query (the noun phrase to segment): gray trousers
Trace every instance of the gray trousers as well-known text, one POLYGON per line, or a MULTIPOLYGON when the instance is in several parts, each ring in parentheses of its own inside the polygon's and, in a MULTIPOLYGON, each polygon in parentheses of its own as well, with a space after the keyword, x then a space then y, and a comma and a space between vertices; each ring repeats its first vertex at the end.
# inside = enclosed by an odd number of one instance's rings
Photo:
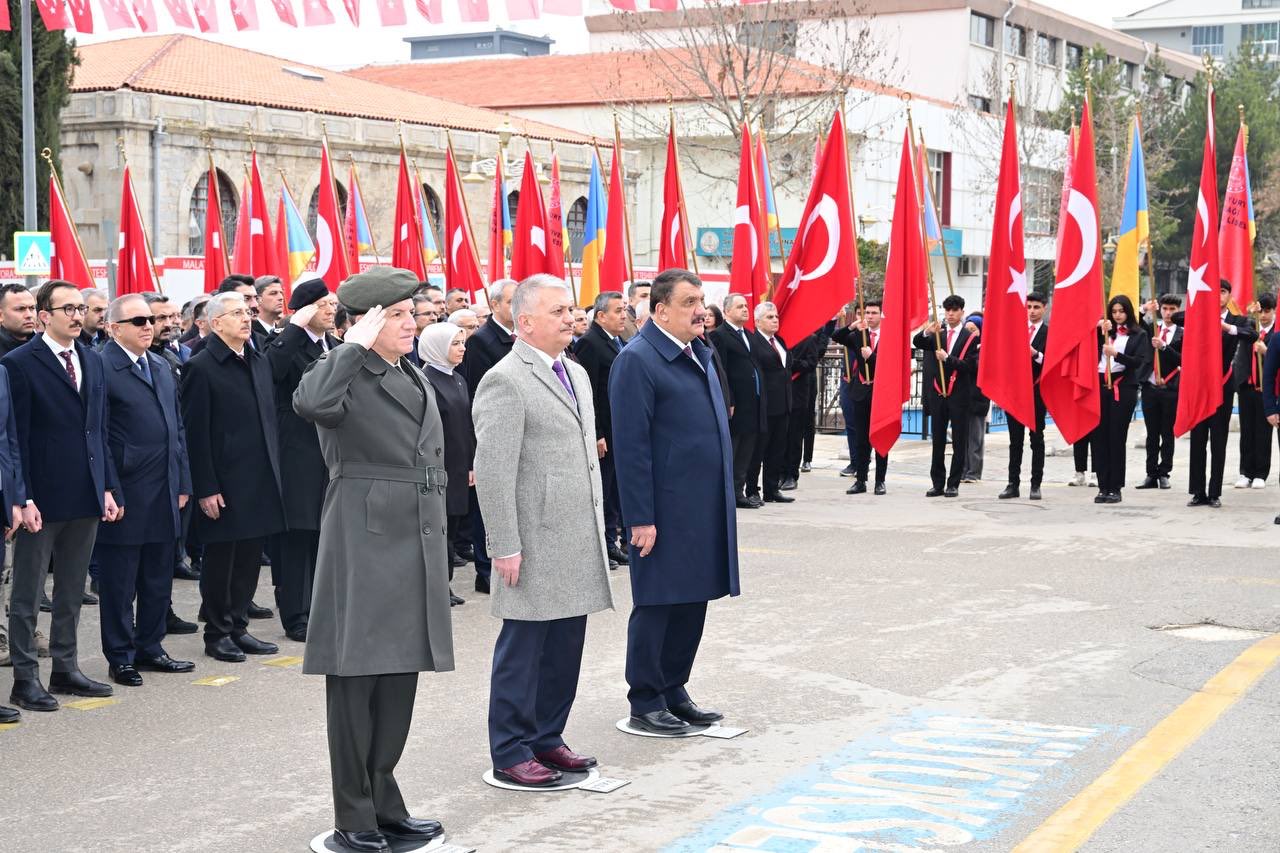
POLYGON ((46 575, 52 563, 54 576, 50 638, 50 652, 54 672, 72 672, 78 670, 77 651, 77 629, 89 564, 99 522, 97 516, 58 522, 46 522, 39 533, 19 532, 14 545, 14 564, 9 619, 10 646, 15 679, 37 679, 39 674, 35 641, 36 617, 46 575))
POLYGON ((967 434, 967 446, 964 450, 965 456, 965 462, 962 475, 963 479, 973 479, 980 480, 982 476, 986 426, 986 415, 970 415, 967 434))
POLYGON ((380 824, 395 823, 409 816, 393 773, 403 751, 410 728, 418 678, 418 672, 369 676, 326 676, 327 725, 336 828, 346 831, 375 831, 380 824))

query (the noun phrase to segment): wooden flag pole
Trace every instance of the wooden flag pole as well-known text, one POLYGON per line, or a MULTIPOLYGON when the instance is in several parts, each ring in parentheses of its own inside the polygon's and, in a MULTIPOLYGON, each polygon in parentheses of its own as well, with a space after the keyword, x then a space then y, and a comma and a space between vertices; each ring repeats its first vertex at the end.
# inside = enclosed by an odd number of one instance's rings
POLYGON ((669 111, 671 135, 675 149, 675 155, 678 189, 678 205, 682 223, 683 238, 695 275, 699 275, 698 263, 684 196, 682 171, 680 164, 677 138, 674 132, 674 111, 669 100, 669 111))
MULTIPOLYGON (((565 240, 568 235, 563 192, 561 191, 560 198, 560 238, 562 242, 562 255, 575 306, 578 304, 578 294, 572 268, 572 252, 571 241, 565 240)), ((558 166, 558 158, 554 139, 550 145, 553 165, 558 166)), ((559 185, 557 190, 563 190, 559 185)), ((558 167, 555 172, 558 174, 558 167)))
MULTIPOLYGON (((951 273, 945 239, 941 231, 942 227, 940 213, 936 198, 932 193, 928 193, 936 222, 939 229, 939 243, 944 261, 944 270, 946 274, 949 294, 955 295, 953 278, 951 273)), ((927 156, 928 149, 924 137, 923 130, 919 130, 919 135, 921 148, 927 156)), ((922 170, 927 168, 927 161, 921 164, 922 170)), ((921 174, 922 181, 928 179, 927 175, 921 174)))
MULTIPOLYGON (((927 242, 923 214, 923 204, 919 184, 915 188, 920 210, 920 224, 922 243, 921 249, 925 254, 927 277, 929 288, 930 306, 933 322, 940 325, 934 333, 936 351, 942 351, 940 320, 938 319, 935 283, 931 265, 928 261, 927 242)), ((908 129, 907 142, 912 148, 911 158, 913 175, 919 165, 914 148, 915 132, 910 104, 911 95, 905 95, 908 129)), ((940 396, 948 397, 945 368, 941 360, 938 364, 940 396)))
POLYGON ((619 162, 619 178, 622 184, 619 188, 619 195, 622 200, 623 208, 622 215, 627 254, 628 280, 634 284, 635 276, 632 248, 632 243, 627 212, 625 189, 625 160, 621 140, 618 116, 615 111, 613 115, 615 151, 615 157, 621 158, 619 162))
MULTIPOLYGON (((51 172, 51 176, 57 186, 59 195, 65 211, 69 212, 66 206, 65 192, 56 167, 52 159, 52 153, 50 148, 46 147, 41 150, 41 156, 48 164, 51 172)), ((74 221, 69 219, 72 232, 85 265, 92 276, 92 269, 89 265, 74 221)))
MULTIPOLYGON (((862 347, 870 347, 869 334, 866 326, 865 303, 865 293, 860 281, 855 281, 854 285, 856 290, 863 327, 862 334, 862 347)), ((846 162, 846 179, 850 204, 850 222, 854 221, 854 203, 853 182, 851 170, 851 159, 848 154, 847 145, 847 139, 842 139, 841 144, 845 146, 846 162)), ((842 90, 840 94, 840 107, 841 127, 844 128, 845 102, 846 93, 842 90)), ((863 377, 866 384, 871 382, 868 360, 863 359, 863 377)), ((778 236, 781 253, 782 242, 781 233, 779 229, 778 236)), ((856 252, 856 238, 855 240, 855 254, 856 252)))

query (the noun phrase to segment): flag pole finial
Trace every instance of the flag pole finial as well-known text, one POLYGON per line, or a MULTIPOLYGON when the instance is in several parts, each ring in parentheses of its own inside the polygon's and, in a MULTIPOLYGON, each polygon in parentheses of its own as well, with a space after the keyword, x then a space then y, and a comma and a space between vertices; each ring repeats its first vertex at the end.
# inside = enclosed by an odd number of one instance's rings
POLYGON ((246 134, 248 138, 252 152, 256 153, 256 140, 253 132, 253 128, 251 122, 246 122, 246 134))
POLYGON ((1015 97, 1017 79, 1017 66, 1011 61, 1006 63, 1006 70, 1008 74, 1009 86, 1009 94, 1011 100, 1015 97))
POLYGON ((1244 126, 1245 122, 1244 116, 1245 108, 1242 103, 1237 105, 1238 114, 1240 126, 1244 126))
POLYGON ((126 167, 128 164, 125 148, 125 137, 119 136, 116 141, 119 154, 122 162, 126 167))
POLYGON ((41 157, 49 164, 51 168, 53 167, 52 154, 51 149, 45 146, 41 151, 41 157))

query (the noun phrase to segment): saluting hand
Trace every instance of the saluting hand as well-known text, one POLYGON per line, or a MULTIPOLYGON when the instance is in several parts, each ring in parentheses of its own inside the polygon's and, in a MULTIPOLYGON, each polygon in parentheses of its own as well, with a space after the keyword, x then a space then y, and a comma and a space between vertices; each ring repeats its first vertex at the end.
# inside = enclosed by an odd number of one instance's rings
POLYGON ((640 526, 632 527, 631 532, 630 544, 634 545, 639 549, 641 558, 649 555, 653 549, 656 543, 657 531, 655 525, 640 526))
POLYGON ((314 317, 317 312, 319 307, 318 303, 312 303, 297 310, 290 318, 290 323, 295 326, 306 327, 314 317))
POLYGON ((385 310, 379 305, 374 307, 346 331, 343 339, 345 343, 353 343, 366 349, 370 349, 381 331, 385 323, 385 310))

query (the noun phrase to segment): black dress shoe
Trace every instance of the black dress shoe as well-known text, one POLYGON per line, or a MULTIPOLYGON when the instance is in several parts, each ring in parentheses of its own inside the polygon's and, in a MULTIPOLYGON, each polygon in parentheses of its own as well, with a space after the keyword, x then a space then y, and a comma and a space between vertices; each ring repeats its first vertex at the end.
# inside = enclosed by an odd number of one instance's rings
POLYGON ((163 653, 155 658, 135 657, 134 665, 135 669, 172 674, 176 674, 192 672, 195 667, 194 662, 175 660, 168 655, 163 653))
POLYGON ((247 654, 260 655, 268 655, 279 653, 279 648, 276 644, 262 641, 247 633, 239 636, 233 637, 232 640, 237 647, 247 654))
POLYGON ((766 493, 764 497, 764 502, 787 503, 795 502, 795 498, 785 495, 780 492, 775 492, 771 493, 766 493))
POLYGON ((750 509, 757 508, 761 505, 753 501, 749 498, 745 497, 736 497, 736 508, 741 508, 750 509))
POLYGON ((482 575, 477 575, 474 584, 474 590, 479 593, 488 594, 490 593, 490 585, 489 580, 482 575))
POLYGON ((42 591, 40 601, 39 608, 41 612, 48 613, 52 611, 52 604, 51 600, 46 593, 42 591))
POLYGON ((450 560, 450 566, 455 569, 463 567, 466 565, 466 561, 454 553, 450 560))
POLYGON ((885 483, 882 481, 875 483, 874 488, 874 494, 878 496, 883 496, 887 492, 885 483))
POLYGON ((1108 503, 1108 493, 1100 491, 1092 501, 1096 504, 1103 504, 1108 503))
POLYGON ((752 502, 753 508, 759 508, 763 506, 763 502, 759 494, 753 494, 747 496, 748 501, 752 502))
POLYGON ((460 546, 455 546, 455 553, 467 562, 473 562, 475 558, 474 548, 470 545, 460 546))
POLYGON ((943 496, 949 498, 953 498, 958 496, 958 487, 953 486, 945 488, 943 492, 943 496))
POLYGON ((1032 485, 1029 492, 1029 500, 1038 501, 1042 499, 1041 489, 1039 485, 1032 485))
POLYGON ((379 831, 346 831, 335 828, 333 838, 340 847, 359 853, 388 853, 391 849, 386 837, 379 831))
POLYGON ((669 707, 670 713, 687 723, 697 725, 714 723, 723 719, 723 714, 713 710, 699 708, 692 700, 669 707))
POLYGON ((1146 477, 1142 482, 1135 487, 1137 489, 1154 489, 1158 488, 1158 479, 1151 477, 1146 477))
POLYGON ((212 643, 206 642, 205 647, 205 654, 210 657, 223 662, 244 662, 246 658, 244 652, 234 643, 230 637, 222 637, 212 643))
POLYGON ((465 600, 451 591, 450 594, 450 606, 452 607, 466 604, 465 600))
POLYGON ((1007 499, 1018 498, 1020 494, 1019 486, 1015 484, 1009 484, 999 493, 998 498, 1002 500, 1007 499))
POLYGON ((846 490, 846 494, 854 495, 855 494, 864 494, 867 490, 866 483, 862 480, 857 480, 846 490))
POLYGON ((247 609, 246 614, 249 619, 269 619, 273 617, 274 613, 270 608, 262 607, 251 601, 247 609))
POLYGON ((131 665, 120 665, 122 666, 111 665, 109 668, 109 676, 114 682, 123 686, 134 687, 140 687, 144 683, 142 677, 136 668, 131 665))
POLYGON ((1209 497, 1208 500, 1208 506, 1212 508, 1220 508, 1222 504, 1220 499, 1216 497, 1209 497))
POLYGON ((623 549, 616 545, 611 544, 607 550, 608 557, 620 565, 629 565, 629 555, 623 549))
POLYGON ((1276 525, 1280 525, 1280 515, 1277 515, 1274 519, 1274 524, 1276 525))
POLYGON ((49 686, 49 692, 56 694, 62 694, 93 698, 101 698, 113 695, 113 690, 109 684, 94 681, 88 678, 78 670, 68 672, 53 672, 50 677, 49 686))
POLYGON ((850 464, 844 467, 839 473, 840 476, 845 477, 851 477, 855 476, 855 470, 851 462, 850 464))
POLYGON ((1122 502, 1122 497, 1120 491, 1113 491, 1108 494, 1107 497, 1106 503, 1111 504, 1117 504, 1122 502))
POLYGON ((17 709, 0 705, 0 725, 16 723, 20 721, 21 715, 17 709))
POLYGON ((198 624, 186 621, 177 616, 175 612, 170 608, 166 617, 166 634, 173 635, 194 634, 199 630, 198 624))
POLYGON ((270 556, 264 551, 260 557, 260 566, 271 566, 272 562, 270 556))
POLYGON ((305 643, 307 639, 307 635, 308 629, 306 625, 289 628, 286 630, 285 634, 288 639, 292 641, 305 643))
POLYGON ((418 842, 426 842, 442 835, 444 831, 440 821, 409 817, 392 824, 379 824, 379 831, 385 836, 400 840, 418 842))
POLYGON ((798 485, 796 479, 788 477, 783 480, 779 485, 779 490, 782 491, 795 490, 798 485))
POLYGON ((926 491, 926 497, 936 497, 944 495, 944 490, 939 487, 932 487, 926 491))
POLYGON ((188 563, 184 561, 175 565, 174 572, 174 578, 183 580, 196 581, 200 580, 200 572, 196 570, 188 563))
POLYGON ((15 679, 9 699, 13 703, 24 710, 42 712, 58 711, 59 703, 40 683, 38 679, 15 679))
POLYGON ((1206 506, 1210 504, 1209 498, 1204 495, 1193 495, 1187 503, 1188 507, 1206 506))
POLYGON ((679 734, 688 731, 690 727, 688 723, 672 714, 669 710, 664 709, 639 715, 631 714, 628 724, 633 728, 654 734, 664 735, 679 734))
POLYGON ((1159 489, 1166 490, 1171 488, 1168 476, 1163 476, 1158 478, 1159 489))
POLYGON ((810 462, 802 462, 799 470, 803 473, 807 473, 812 471, 812 467, 810 462))

